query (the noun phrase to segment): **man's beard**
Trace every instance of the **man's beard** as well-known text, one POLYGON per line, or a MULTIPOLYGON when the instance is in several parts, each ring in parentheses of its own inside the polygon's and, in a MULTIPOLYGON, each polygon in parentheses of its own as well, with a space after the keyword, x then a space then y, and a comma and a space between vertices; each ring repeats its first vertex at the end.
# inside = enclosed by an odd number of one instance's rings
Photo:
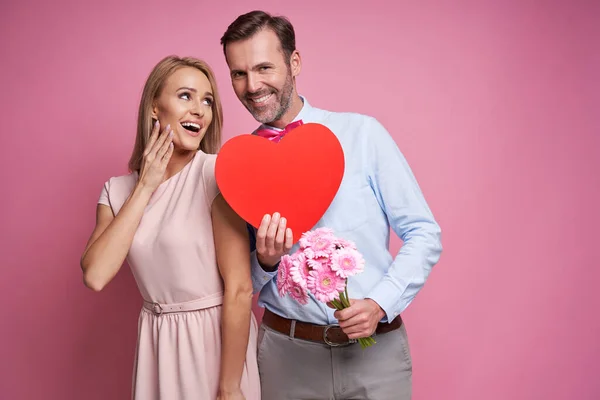
POLYGON ((293 79, 290 71, 287 76, 284 85, 280 91, 255 94, 251 97, 257 98, 270 93, 275 96, 276 100, 272 107, 266 110, 259 110, 254 108, 251 101, 248 98, 244 103, 245 106, 254 118, 259 122, 265 124, 269 124, 282 118, 284 114, 288 111, 291 105, 293 90, 293 79))

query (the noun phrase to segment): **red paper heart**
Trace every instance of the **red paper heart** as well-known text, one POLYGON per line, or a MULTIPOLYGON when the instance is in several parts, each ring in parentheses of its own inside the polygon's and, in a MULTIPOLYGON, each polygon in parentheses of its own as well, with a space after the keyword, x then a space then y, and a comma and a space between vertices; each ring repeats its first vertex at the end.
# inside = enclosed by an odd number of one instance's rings
POLYGON ((292 230, 295 242, 299 239, 301 234, 313 228, 326 211, 333 200, 340 186, 344 171, 344 156, 342 148, 336 136, 324 125, 313 123, 308 123, 291 130, 278 144, 256 135, 241 135, 228 140, 221 149, 216 160, 215 172, 217 183, 224 198, 237 213, 250 224, 258 228, 264 215, 278 212, 287 219, 287 224, 292 230))

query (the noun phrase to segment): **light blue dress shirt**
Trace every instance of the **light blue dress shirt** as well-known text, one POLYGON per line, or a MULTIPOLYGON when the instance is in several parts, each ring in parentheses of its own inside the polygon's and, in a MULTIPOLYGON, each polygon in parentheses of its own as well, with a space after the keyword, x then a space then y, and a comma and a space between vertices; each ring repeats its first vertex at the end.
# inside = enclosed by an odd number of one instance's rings
MULTIPOLYGON (((353 241, 365 259, 365 271, 348 279, 349 297, 357 299, 370 298, 377 302, 385 313, 384 322, 389 322, 405 310, 423 286, 432 268, 438 261, 442 250, 441 231, 430 210, 407 162, 389 133, 375 118, 354 113, 330 112, 312 107, 303 96, 304 106, 294 121, 301 120, 305 123, 319 123, 329 128, 337 137, 343 148, 345 160, 345 171, 341 185, 331 205, 315 227, 327 227, 332 229, 335 235, 353 241), (403 240, 403 246, 394 258, 389 251, 390 227, 403 240)), ((258 305, 284 317, 321 325, 335 324, 334 310, 310 296, 308 304, 302 306, 288 296, 281 298, 278 293, 276 281, 277 272, 265 272, 258 263, 255 249, 252 253, 252 277, 255 294, 260 291, 258 305)), ((294 240, 298 238, 301 232, 294 232, 294 240)), ((297 244, 291 250, 291 254, 299 248, 297 244)), ((262 125, 271 129, 277 129, 270 126, 262 125)))

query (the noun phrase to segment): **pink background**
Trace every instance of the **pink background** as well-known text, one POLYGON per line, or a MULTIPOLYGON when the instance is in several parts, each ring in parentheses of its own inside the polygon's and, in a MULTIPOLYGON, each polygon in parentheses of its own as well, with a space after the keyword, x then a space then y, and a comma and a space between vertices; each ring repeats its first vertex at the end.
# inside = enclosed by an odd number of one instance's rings
POLYGON ((2 277, 0 281, 0 399, 128 399, 141 298, 127 267, 101 294, 93 293, 83 286, 78 260, 93 227, 95 205, 102 185, 108 177, 124 173, 134 138, 136 111, 143 83, 152 66, 166 54, 193 55, 206 59, 215 69, 224 100, 226 137, 249 132, 256 125, 234 96, 218 40, 228 24, 239 14, 258 7, 290 16, 295 25, 304 68, 297 84, 313 105, 326 109, 362 112, 380 118, 405 153, 444 232, 444 253, 422 292, 405 314, 414 361, 414 400, 600 399, 598 372, 600 345, 598 236, 600 195, 599 52, 599 2, 464 1, 446 2, 419 1, 320 1, 285 2, 240 0, 233 2, 167 1, 86 2, 3 1, 0 9, 2 190, 0 260, 2 277))

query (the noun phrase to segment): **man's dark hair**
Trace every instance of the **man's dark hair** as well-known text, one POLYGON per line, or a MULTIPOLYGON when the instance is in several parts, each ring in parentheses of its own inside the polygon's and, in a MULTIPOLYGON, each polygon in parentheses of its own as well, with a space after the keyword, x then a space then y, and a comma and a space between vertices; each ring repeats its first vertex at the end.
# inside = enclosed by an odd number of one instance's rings
POLYGON ((280 16, 273 16, 263 11, 252 11, 238 17, 234 22, 230 24, 220 41, 225 54, 227 44, 238 41, 247 39, 262 30, 267 28, 272 30, 278 37, 286 63, 289 65, 291 55, 296 50, 295 35, 294 29, 291 23, 286 17, 280 16))

